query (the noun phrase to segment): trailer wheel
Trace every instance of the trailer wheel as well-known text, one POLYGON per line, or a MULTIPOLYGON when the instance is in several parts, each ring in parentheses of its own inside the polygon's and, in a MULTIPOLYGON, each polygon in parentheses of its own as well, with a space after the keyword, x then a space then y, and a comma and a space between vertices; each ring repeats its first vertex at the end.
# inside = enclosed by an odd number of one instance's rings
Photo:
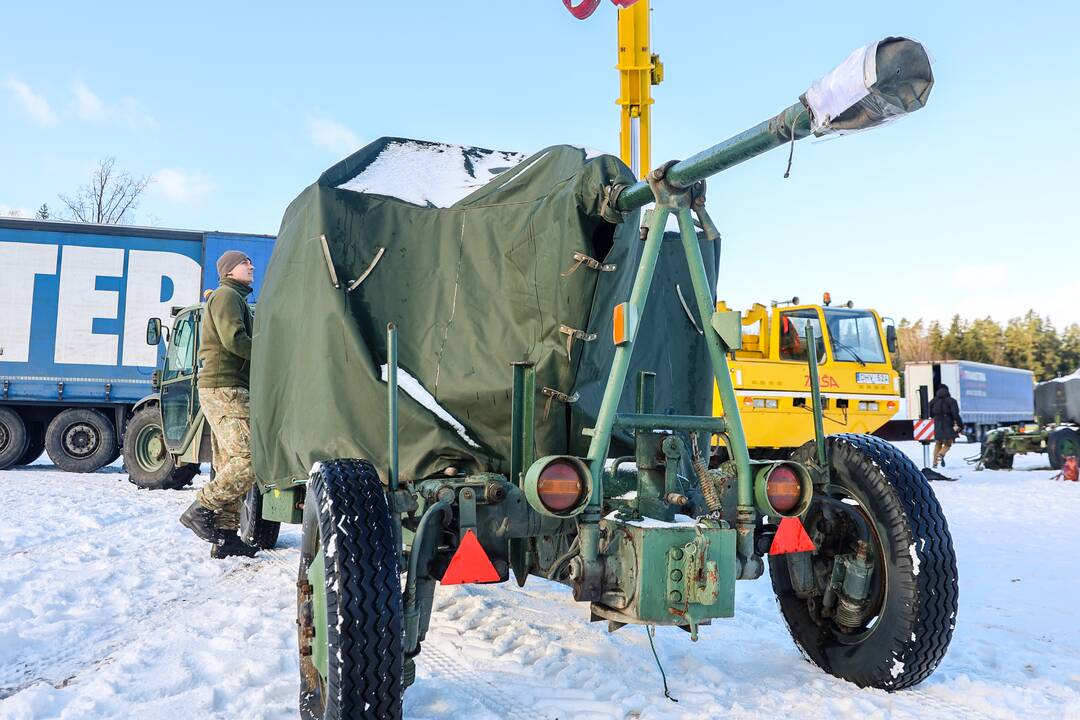
POLYGON ((116 433, 110 420, 99 411, 87 408, 70 408, 61 412, 50 422, 45 435, 45 449, 52 461, 59 469, 69 472, 84 473, 96 471, 116 457, 117 443, 116 433))
POLYGON ((29 440, 26 426, 21 416, 13 410, 7 407, 0 407, 0 470, 16 465, 26 452, 29 440))
POLYGON ((395 534, 383 486, 372 464, 361 460, 336 460, 319 465, 309 480, 304 511, 298 587, 298 636, 300 675, 300 715, 306 720, 346 720, 350 718, 400 719, 402 715, 403 673, 403 612, 395 534))
POLYGON ((239 533, 242 540, 247 544, 263 549, 270 549, 276 546, 279 534, 281 522, 268 520, 262 518, 263 493, 254 484, 245 495, 242 501, 239 522, 239 533))
POLYGON ((996 470, 1001 469, 1011 469, 1013 466, 1014 455, 1008 453, 1001 442, 991 436, 988 436, 982 440, 981 456, 983 465, 986 469, 996 470))
POLYGON ((1064 458, 1071 455, 1080 457, 1080 433, 1069 427, 1060 427, 1051 431, 1047 438, 1047 450, 1051 466, 1054 470, 1060 470, 1064 463, 1064 458))
POLYGON ((26 445, 26 450, 23 451, 23 457, 18 459, 17 465, 29 465, 34 461, 41 457, 41 453, 45 451, 45 430, 39 425, 38 427, 32 426, 39 423, 31 423, 27 426, 26 433, 28 437, 26 445))
MULTIPOLYGON (((770 574, 780 609, 794 639, 808 660, 834 675, 860 686, 894 691, 913 686, 928 677, 942 660, 951 639, 958 605, 958 587, 955 555, 945 516, 925 477, 911 460, 892 445, 869 435, 844 434, 827 438, 831 482, 826 491, 818 488, 804 523, 817 547, 814 553, 769 557, 770 574), (861 526, 869 534, 868 556, 873 562, 866 602, 854 613, 837 602, 830 611, 824 602, 836 556, 851 554, 857 546, 861 526), (797 596, 788 564, 804 562, 808 555, 813 573, 812 589, 797 596), (840 508, 829 521, 828 507, 840 508)), ((812 442, 798 449, 792 459, 806 463, 816 454, 812 442)))

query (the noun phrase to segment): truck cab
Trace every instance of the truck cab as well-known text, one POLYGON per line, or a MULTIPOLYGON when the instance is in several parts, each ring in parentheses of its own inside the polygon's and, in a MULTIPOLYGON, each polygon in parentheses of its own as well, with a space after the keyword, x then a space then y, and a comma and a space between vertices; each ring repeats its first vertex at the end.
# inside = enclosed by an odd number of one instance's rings
POLYGON ((167 345, 162 366, 153 374, 152 385, 156 392, 142 399, 135 407, 125 433, 124 451, 125 465, 134 484, 147 489, 160 489, 180 487, 188 483, 198 471, 200 463, 211 461, 210 431, 200 408, 197 390, 200 323, 204 305, 172 308, 173 321, 171 333, 163 332, 161 318, 150 318, 147 328, 147 344, 157 345, 163 334, 167 334, 167 345))
POLYGON ((211 456, 210 431, 200 407, 197 389, 198 371, 197 364, 203 303, 179 310, 174 317, 172 333, 159 379, 159 391, 164 443, 166 449, 182 463, 210 462, 211 456))
MULTIPOLYGON (((872 433, 893 417, 899 407, 899 378, 891 363, 890 354, 895 348, 895 330, 873 310, 843 306, 799 304, 797 298, 788 303, 755 304, 742 315, 742 347, 731 352, 729 365, 751 454, 761 457, 783 456, 814 437, 810 381, 807 364, 811 351, 817 358, 826 433, 872 433), (804 340, 807 326, 812 324, 817 341, 814 349, 807 348, 804 340)), ((714 414, 721 415, 724 408, 714 385, 714 414)), ((721 312, 729 309, 723 300, 716 305, 721 312)))

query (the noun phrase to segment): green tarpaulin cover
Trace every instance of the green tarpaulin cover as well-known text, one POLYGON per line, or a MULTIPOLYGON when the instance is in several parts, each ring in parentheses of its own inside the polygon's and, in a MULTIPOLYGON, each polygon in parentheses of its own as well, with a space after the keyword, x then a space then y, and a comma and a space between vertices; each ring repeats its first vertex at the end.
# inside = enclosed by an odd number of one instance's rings
MULTIPOLYGON (((381 138, 331 168, 289 205, 282 222, 256 312, 251 381, 253 459, 261 484, 280 486, 306 479, 313 462, 337 458, 366 458, 384 474, 387 463, 386 325, 392 321, 399 328, 399 440, 401 477, 408 481, 446 470, 508 472, 513 361, 530 361, 537 367, 536 457, 558 453, 585 454, 589 439, 580 431, 594 423, 613 353, 611 319, 613 306, 628 299, 642 248, 637 212, 619 222, 604 205, 604 188, 635 180, 619 159, 571 146, 554 146, 531 156, 398 138, 381 138)), ((664 244, 627 385, 632 388, 638 369, 657 372, 656 412, 710 414, 712 394, 709 365, 681 247, 675 236, 664 244)), ((707 269, 714 281, 719 244, 702 243, 707 269)), ((617 437, 611 455, 627 453, 629 437, 617 437)), ((633 392, 626 392, 621 409, 633 410, 633 392)))

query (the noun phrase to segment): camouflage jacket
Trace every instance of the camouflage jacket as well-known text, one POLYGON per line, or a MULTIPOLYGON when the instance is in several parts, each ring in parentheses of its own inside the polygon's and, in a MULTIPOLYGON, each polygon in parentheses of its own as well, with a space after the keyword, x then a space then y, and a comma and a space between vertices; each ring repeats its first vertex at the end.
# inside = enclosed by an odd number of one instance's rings
POLYGON ((252 292, 252 287, 226 277, 217 289, 211 293, 202 317, 201 339, 199 353, 200 374, 197 381, 200 388, 230 387, 249 387, 252 326, 252 312, 245 297, 252 292))

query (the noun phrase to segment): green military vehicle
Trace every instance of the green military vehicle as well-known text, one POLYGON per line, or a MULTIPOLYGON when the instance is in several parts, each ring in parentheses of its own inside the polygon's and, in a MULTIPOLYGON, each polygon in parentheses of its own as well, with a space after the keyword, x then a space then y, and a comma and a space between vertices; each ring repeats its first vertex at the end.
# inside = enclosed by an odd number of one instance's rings
MULTIPOLYGON (((160 318, 150 318, 147 329, 147 343, 156 347, 164 333, 167 337, 168 345, 162 367, 151 377, 155 393, 142 399, 135 407, 125 431, 124 463, 132 483, 144 489, 177 489, 188 485, 199 472, 201 464, 212 460, 211 432, 200 407, 197 390, 200 325, 204 304, 200 303, 186 308, 172 307, 172 330, 164 329, 160 318)), ((262 494, 254 487, 242 503, 240 535, 247 543, 265 549, 276 545, 280 523, 262 519, 262 494)))
POLYGON ((1029 453, 1046 453, 1052 469, 1061 470, 1067 457, 1080 455, 1080 370, 1069 375, 1037 383, 1034 389, 1034 407, 1036 422, 997 428, 988 432, 982 440, 980 457, 977 466, 989 469, 1011 469, 1015 455, 1029 453))
MULTIPOLYGON (((903 38, 889 38, 860 49, 780 114, 687 160, 665 164, 639 183, 618 159, 569 146, 554 146, 532 156, 384 137, 328 170, 287 208, 265 279, 255 322, 252 364, 252 450, 265 520, 303 525, 296 599, 302 718, 398 718, 430 623, 436 585, 545 578, 560 583, 613 631, 629 624, 678 626, 697 641, 700 626, 734 615, 734 582, 762 577, 766 561, 783 618, 808 661, 859 686, 899 690, 924 681, 942 660, 952 635, 958 600, 955 555, 944 514, 922 472, 899 450, 870 435, 823 435, 817 365, 808 364, 817 437, 785 461, 750 461, 727 359, 742 341, 739 313, 715 311, 720 236, 705 208, 705 177, 803 137, 866 129, 924 106, 933 83, 931 65, 921 45, 903 38), (710 469, 706 458, 714 435, 728 448, 729 459, 710 469), (712 383, 717 383, 726 413, 711 417, 712 383)), ((163 403, 173 378, 162 376, 163 403)))

